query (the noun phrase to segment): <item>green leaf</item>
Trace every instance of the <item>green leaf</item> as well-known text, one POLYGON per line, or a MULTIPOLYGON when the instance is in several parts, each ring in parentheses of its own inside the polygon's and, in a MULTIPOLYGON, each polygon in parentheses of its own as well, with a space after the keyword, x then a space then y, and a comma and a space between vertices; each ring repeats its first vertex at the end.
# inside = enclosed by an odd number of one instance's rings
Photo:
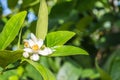
POLYGON ((70 21, 71 22, 67 22, 61 25, 58 29, 59 30, 69 30, 70 26, 74 24, 74 22, 70 21))
POLYGON ((24 73, 24 75, 25 73, 27 77, 28 76, 33 80, 43 80, 42 76, 41 76, 37 70, 30 64, 26 65, 26 67, 24 73), (34 71, 34 75, 33 73, 34 71))
POLYGON ((17 35, 24 21, 26 15, 26 11, 22 11, 24 12, 21 12, 12 17, 6 24, 3 30, 0 35, 0 49, 3 50, 12 42, 17 35))
POLYGON ((37 38, 41 39, 45 39, 46 35, 47 35, 48 23, 48 10, 47 5, 45 0, 41 0, 40 3, 39 11, 38 16, 38 18, 36 30, 36 34, 37 38))
POLYGON ((85 16, 87 17, 82 17, 84 18, 80 19, 80 21, 78 21, 77 25, 76 23, 76 28, 82 32, 83 31, 85 31, 87 26, 92 22, 93 18, 92 16, 85 16))
POLYGON ((114 51, 110 56, 106 62, 104 66, 105 70, 107 70, 110 74, 113 80, 119 80, 120 78, 119 73, 120 75, 120 49, 118 49, 114 51))
POLYGON ((86 78, 90 78, 90 80, 92 80, 96 79, 100 77, 99 73, 96 73, 96 71, 92 69, 86 68, 88 69, 84 69, 81 74, 81 78, 84 78, 82 79, 86 78), (89 73, 89 74, 88 75, 88 73, 89 73))
MULTIPOLYGON (((72 1, 68 1, 70 2, 65 1, 67 2, 63 2, 59 3, 52 7, 51 11, 49 16, 51 16, 49 17, 55 19, 56 17, 57 21, 59 19, 65 19, 63 18, 68 17, 68 14, 69 16, 71 12, 74 5, 73 3, 75 2, 72 1)), ((59 0, 59 1, 60 1, 61 0, 59 0)), ((57 2, 58 2, 58 1, 57 0, 57 2)))
POLYGON ((48 34, 46 38, 48 48, 49 47, 51 47, 65 44, 68 40, 72 38, 75 34, 74 32, 66 31, 55 31, 57 32, 52 32, 48 34))
POLYGON ((23 9, 24 9, 28 7, 34 6, 36 3, 37 2, 39 1, 40 3, 40 0, 23 0, 23 2, 21 6, 23 9))
POLYGON ((26 61, 36 68, 37 72, 38 70, 41 75, 42 75, 43 79, 44 80, 56 80, 53 74, 46 68, 39 63, 31 61, 32 60, 24 59, 26 61))
POLYGON ((78 80, 80 75, 81 75, 82 71, 82 68, 80 68, 76 66, 69 62, 68 62, 64 63, 64 64, 59 71, 57 76, 57 80, 78 80))
POLYGON ((88 55, 88 53, 84 50, 80 48, 72 46, 68 46, 64 45, 66 46, 60 46, 56 47, 54 52, 52 52, 54 53, 49 56, 64 56, 77 55, 81 54, 84 55, 88 55))
POLYGON ((0 66, 4 68, 8 65, 16 61, 22 57, 22 55, 23 51, 21 50, 13 51, 3 50, 1 51, 0 52, 0 66))
POLYGON ((101 78, 101 80, 112 80, 112 78, 103 70, 98 66, 97 59, 96 60, 95 64, 97 69, 100 74, 101 78))
POLYGON ((86 4, 88 4, 88 0, 79 0, 76 2, 76 6, 78 10, 78 11, 83 12, 89 10, 91 10, 94 6, 94 5, 97 0, 91 0, 89 3, 89 5, 86 4), (84 8, 84 6, 85 6, 85 7, 84 8))
POLYGON ((13 0, 15 1, 11 0, 8 0, 8 4, 9 8, 13 8, 11 9, 15 8, 16 4, 17 6, 18 0, 13 0))
MULTIPOLYGON (((0 80, 11 80, 9 78, 14 75, 18 76, 17 73, 18 72, 14 69, 15 70, 10 70, 6 72, 3 73, 5 74, 0 75, 0 80)), ((15 80, 14 78, 13 80, 15 80)))

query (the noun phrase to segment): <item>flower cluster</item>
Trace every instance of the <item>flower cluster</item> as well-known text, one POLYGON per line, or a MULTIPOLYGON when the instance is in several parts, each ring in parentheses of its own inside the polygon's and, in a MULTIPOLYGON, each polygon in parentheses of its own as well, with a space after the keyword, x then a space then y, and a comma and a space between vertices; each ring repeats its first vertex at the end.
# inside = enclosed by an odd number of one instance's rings
POLYGON ((40 55, 46 56, 50 54, 52 54, 52 52, 53 52, 51 48, 47 47, 44 45, 43 46, 44 41, 41 39, 37 39, 35 35, 32 33, 31 34, 31 38, 27 40, 24 40, 24 48, 25 46, 23 55, 25 58, 29 58, 34 61, 38 61, 40 57, 40 55))

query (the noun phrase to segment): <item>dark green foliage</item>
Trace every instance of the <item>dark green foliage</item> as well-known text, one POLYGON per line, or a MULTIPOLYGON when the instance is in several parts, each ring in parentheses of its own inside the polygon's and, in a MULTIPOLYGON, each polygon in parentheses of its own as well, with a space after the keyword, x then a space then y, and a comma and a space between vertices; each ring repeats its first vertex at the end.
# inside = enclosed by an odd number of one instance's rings
MULTIPOLYGON (((105 79, 120 80, 120 75, 119 77, 120 71, 120 46, 120 5, 116 6, 112 3, 116 0, 58 0, 55 2, 57 0, 46 0, 48 3, 49 15, 49 20, 48 24, 49 32, 46 39, 45 40, 46 45, 49 47, 55 48, 52 46, 56 46, 57 51, 53 52, 56 53, 51 55, 48 57, 53 57, 48 59, 47 57, 43 58, 41 58, 40 63, 44 64, 48 68, 54 73, 58 80, 98 80, 102 79, 103 80, 105 79), (76 54, 80 54, 79 52, 83 51, 83 54, 85 49, 85 55, 88 51, 89 55, 90 56, 82 55, 78 55, 63 57, 54 57, 57 56, 68 55, 73 53, 76 54), (98 61, 97 67, 95 67, 95 57, 96 59, 97 57, 98 61), (61 31, 68 31, 63 34, 62 33, 61 31), (56 31, 61 32, 61 33, 54 32, 52 31, 56 31), (51 1, 52 5, 49 4, 49 1, 51 1), (63 46, 64 43, 67 46, 63 46), (71 32, 69 34, 69 31, 73 31, 71 32), (71 46, 76 46, 74 47, 70 48, 72 47, 71 46), (73 35, 76 34, 75 36, 73 35)), ((22 4, 19 8, 15 8, 16 5, 18 0, 8 0, 9 7, 16 13, 19 11, 28 10, 26 11, 32 10, 35 14, 37 17, 38 13, 40 0, 23 0, 22 4)), ((27 20, 26 19, 22 32, 22 36, 21 41, 26 38, 28 33, 33 32, 35 33, 37 20, 31 23, 32 24, 27 24, 27 20)), ((32 70, 27 69, 28 73, 24 72, 26 70, 23 70, 23 73, 19 76, 18 75, 17 78, 25 80, 29 79, 33 80, 38 74, 37 72, 33 73, 35 75, 30 76, 30 73, 32 73, 32 70)), ((10 16, 14 14, 11 14, 11 15, 6 17, 1 17, 0 24, 0 31, 2 31, 4 27, 2 26, 6 23, 10 16)), ((17 43, 11 44, 12 40, 4 47, 0 46, 0 49, 12 49, 14 45, 15 47, 17 43)), ((0 78, 1 79, 7 79, 12 76, 16 76, 14 71, 10 72, 6 75, 8 77, 6 78, 2 78, 6 76, 2 74, 0 78), (10 73, 11 75, 8 74, 10 73)), ((5 67, 9 64, 14 62, 14 60, 11 62, 8 61, 4 66, 3 63, 0 63, 1 67, 5 67)), ((29 65, 22 65, 23 68, 27 67, 28 69, 29 65)), ((4 54, 11 53, 11 52, 8 51, 8 52, 4 54)), ((1 12, 3 10, 1 9, 0 9, 1 12)), ((6 39, 5 39, 3 43, 4 43, 6 39)), ((0 55, 4 55, 2 54, 0 53, 0 55)), ((5 58, 7 61, 9 58, 8 59, 5 58)), ((19 59, 15 59, 15 61, 17 60, 19 59)), ((11 55, 15 54, 13 53, 14 54, 9 54, 11 55)), ((3 60, 1 57, 0 59, 3 60)), ((16 35, 15 34, 14 39, 16 35)))

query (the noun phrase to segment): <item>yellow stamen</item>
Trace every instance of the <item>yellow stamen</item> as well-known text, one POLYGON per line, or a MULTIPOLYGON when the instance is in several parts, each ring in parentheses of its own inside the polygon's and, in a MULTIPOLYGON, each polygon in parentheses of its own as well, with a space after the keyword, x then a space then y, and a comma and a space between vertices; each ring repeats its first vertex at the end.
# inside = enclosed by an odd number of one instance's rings
POLYGON ((36 51, 39 50, 39 46, 36 44, 37 45, 34 45, 33 44, 32 49, 36 51))
POLYGON ((29 43, 28 42, 24 42, 24 46, 27 47, 29 47, 29 43))

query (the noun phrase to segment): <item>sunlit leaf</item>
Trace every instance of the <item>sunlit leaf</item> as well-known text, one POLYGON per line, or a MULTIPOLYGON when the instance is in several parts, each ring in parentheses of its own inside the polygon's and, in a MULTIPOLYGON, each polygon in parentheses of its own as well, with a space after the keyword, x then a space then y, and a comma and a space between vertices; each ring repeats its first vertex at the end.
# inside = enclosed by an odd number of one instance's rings
POLYGON ((54 53, 49 56, 64 56, 77 55, 81 54, 82 55, 88 55, 88 53, 84 50, 80 48, 72 46, 60 46, 56 47, 54 52, 52 52, 54 53))
POLYGON ((22 11, 24 12, 21 12, 12 17, 6 24, 3 30, 0 35, 0 49, 2 50, 6 48, 15 38, 17 35, 19 31, 22 26, 23 23, 26 15, 26 11, 22 11))
POLYGON ((39 63, 31 61, 32 60, 25 59, 25 61, 26 61, 32 65, 32 66, 36 68, 36 69, 42 76, 44 80, 56 80, 53 74, 46 68, 39 63))
POLYGON ((21 50, 13 51, 4 50, 0 51, 0 66, 4 68, 5 67, 10 64, 16 61, 22 57, 22 56, 23 51, 21 50))
POLYGON ((57 32, 52 32, 48 34, 46 38, 48 48, 49 47, 60 45, 63 45, 64 44, 76 34, 74 32, 66 31, 55 31, 57 32))
POLYGON ((17 75, 13 75, 9 77, 9 80, 19 80, 19 77, 17 75))
POLYGON ((45 39, 46 35, 47 35, 48 23, 48 10, 46 2, 46 0, 41 0, 40 3, 39 11, 38 16, 37 24, 36 29, 36 36, 40 39, 45 39))

